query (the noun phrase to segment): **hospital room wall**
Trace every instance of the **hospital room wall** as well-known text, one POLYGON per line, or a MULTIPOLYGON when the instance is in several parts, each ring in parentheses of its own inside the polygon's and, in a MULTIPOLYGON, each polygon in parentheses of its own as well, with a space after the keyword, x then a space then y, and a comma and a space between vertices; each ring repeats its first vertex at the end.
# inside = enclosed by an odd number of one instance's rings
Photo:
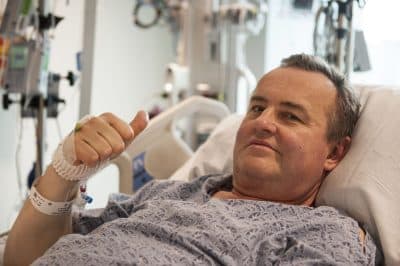
POLYGON ((286 57, 291 54, 300 53, 313 53, 312 36, 314 21, 314 13, 310 11, 296 10, 291 6, 293 1, 283 0, 269 0, 268 3, 267 31, 266 58, 267 58, 265 68, 268 72, 279 65, 282 58, 286 57))
POLYGON ((92 100, 91 113, 97 114, 107 111, 114 113, 129 121, 140 108, 149 108, 160 94, 163 87, 166 65, 174 59, 171 34, 167 25, 154 27, 149 29, 140 29, 133 24, 132 13, 134 1, 128 0, 116 1, 98 0, 97 9, 96 30, 93 71, 92 100))
POLYGON ((368 47, 369 56, 372 69, 370 71, 355 73, 352 76, 353 83, 362 83, 389 85, 395 85, 400 88, 400 33, 398 26, 400 23, 400 18, 398 11, 400 8, 400 1, 396 0, 382 0, 378 1, 367 1, 363 9, 355 8, 355 28, 363 29, 368 47))

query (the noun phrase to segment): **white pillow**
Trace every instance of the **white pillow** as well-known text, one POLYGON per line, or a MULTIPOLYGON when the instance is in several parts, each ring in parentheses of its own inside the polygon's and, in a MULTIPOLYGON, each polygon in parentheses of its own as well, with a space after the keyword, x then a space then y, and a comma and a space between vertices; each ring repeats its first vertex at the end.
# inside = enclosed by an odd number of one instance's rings
MULTIPOLYGON (((317 205, 327 205, 335 207, 344 211, 357 220, 364 226, 377 242, 384 254, 386 265, 400 265, 400 88, 397 90, 380 87, 359 88, 362 107, 361 117, 354 132, 352 146, 348 154, 335 170, 329 174, 321 189, 317 199, 317 205)), ((172 178, 184 180, 207 174, 220 173, 232 173, 232 154, 236 133, 242 119, 240 115, 231 115, 220 123, 206 142, 202 145, 191 159, 175 172, 172 178)))
POLYGON ((353 136, 352 147, 341 163, 329 174, 322 186, 317 199, 317 205, 329 205, 343 210, 355 219, 363 224, 369 233, 374 237, 384 254, 386 265, 400 265, 400 88, 393 90, 386 88, 365 88, 360 89, 362 107, 361 116, 358 122, 353 136))

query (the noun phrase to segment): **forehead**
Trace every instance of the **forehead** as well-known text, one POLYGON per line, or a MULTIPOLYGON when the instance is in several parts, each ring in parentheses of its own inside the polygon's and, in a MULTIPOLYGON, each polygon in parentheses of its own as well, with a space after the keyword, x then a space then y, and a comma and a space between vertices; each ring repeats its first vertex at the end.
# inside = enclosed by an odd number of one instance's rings
POLYGON ((272 102, 274 101, 281 102, 287 101, 302 105, 308 112, 316 114, 320 112, 327 113, 335 103, 337 91, 333 83, 324 75, 322 73, 307 71, 295 68, 287 67, 275 69, 265 75, 258 84, 256 89, 253 94, 259 96, 263 97, 272 102))

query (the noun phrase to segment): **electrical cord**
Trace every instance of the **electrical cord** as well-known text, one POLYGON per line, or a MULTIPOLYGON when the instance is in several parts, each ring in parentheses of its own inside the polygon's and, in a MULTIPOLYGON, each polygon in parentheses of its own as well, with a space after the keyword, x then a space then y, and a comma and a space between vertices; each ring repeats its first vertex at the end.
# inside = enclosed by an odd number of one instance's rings
POLYGON ((8 219, 7 220, 10 226, 13 222, 13 215, 14 215, 19 212, 20 208, 21 208, 23 203, 27 196, 27 191, 24 191, 22 179, 20 160, 21 145, 22 141, 23 131, 23 121, 19 114, 21 113, 17 111, 17 129, 18 133, 16 149, 15 156, 15 164, 17 176, 18 196, 16 201, 13 206, 13 208, 11 211, 8 215, 8 219))
POLYGON ((18 135, 16 148, 15 157, 16 170, 17 174, 17 182, 20 200, 24 200, 25 196, 23 190, 22 178, 20 160, 20 155, 21 147, 23 132, 23 120, 20 116, 19 112, 17 112, 17 125, 19 125, 17 131, 18 131, 18 135))

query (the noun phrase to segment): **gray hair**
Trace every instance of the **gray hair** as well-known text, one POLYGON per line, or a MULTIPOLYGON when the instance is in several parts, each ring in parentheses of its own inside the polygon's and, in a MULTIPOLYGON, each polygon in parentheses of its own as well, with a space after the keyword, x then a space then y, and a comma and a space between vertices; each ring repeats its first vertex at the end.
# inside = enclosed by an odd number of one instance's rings
POLYGON ((332 110, 328 117, 328 124, 327 137, 328 141, 337 141, 347 136, 351 136, 352 134, 359 116, 360 110, 360 103, 358 97, 357 98, 344 75, 340 73, 337 69, 330 65, 320 58, 315 56, 303 54, 296 54, 282 60, 280 67, 291 67, 309 71, 321 73, 324 75, 333 83, 337 90, 337 94, 335 110, 332 110))

